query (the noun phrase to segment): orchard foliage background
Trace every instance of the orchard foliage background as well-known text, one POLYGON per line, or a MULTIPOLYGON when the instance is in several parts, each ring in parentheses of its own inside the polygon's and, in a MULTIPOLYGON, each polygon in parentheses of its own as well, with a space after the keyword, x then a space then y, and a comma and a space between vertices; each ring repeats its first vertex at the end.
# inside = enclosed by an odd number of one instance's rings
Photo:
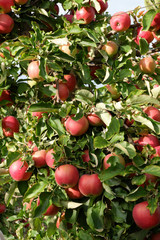
POLYGON ((135 223, 132 216, 133 207, 138 203, 148 200, 150 212, 153 214, 156 210, 160 195, 159 181, 160 171, 159 155, 151 157, 156 151, 153 145, 136 141, 147 134, 155 135, 159 140, 160 130, 160 122, 147 115, 143 110, 147 106, 153 106, 158 109, 160 105, 159 99, 160 87, 153 87, 160 84, 159 52, 160 44, 157 39, 149 44, 145 38, 139 38, 139 45, 134 41, 137 36, 137 28, 143 25, 143 30, 156 30, 150 27, 152 21, 159 9, 153 1, 147 5, 147 15, 138 8, 129 12, 132 23, 128 30, 121 32, 117 32, 111 29, 110 22, 111 16, 106 12, 99 15, 100 5, 97 0, 63 0, 57 1, 29 0, 26 4, 13 6, 9 14, 14 21, 14 29, 8 34, 0 34, 0 52, 4 54, 0 58, 0 94, 5 90, 9 91, 12 102, 5 99, 0 101, 0 116, 1 122, 7 116, 13 116, 18 119, 20 126, 19 132, 14 133, 14 137, 5 137, 1 125, 0 130, 0 158, 3 159, 0 165, 0 203, 6 205, 6 211, 0 215, 0 228, 6 239, 56 239, 105 240, 132 239, 141 240, 152 235, 160 230, 159 226, 149 229, 141 230, 135 223), (59 186, 55 180, 55 171, 59 165, 69 164, 73 165, 78 169, 80 176, 87 174, 97 174, 103 186, 103 192, 98 196, 83 197, 79 199, 73 199, 69 198, 64 188, 59 186), (80 136, 72 136, 65 128, 66 117, 71 116, 75 121, 94 112, 103 122, 102 126, 89 126, 88 130, 80 136), (14 181, 7 170, 11 164, 20 158, 26 161, 32 174, 30 179, 26 181, 14 181), (32 157, 35 145, 40 150, 47 150, 54 149, 54 169, 47 166, 36 167, 32 157), (76 10, 91 4, 96 10, 95 19, 88 24, 76 19, 76 10), (60 97, 61 92, 59 88, 63 81, 66 85, 64 75, 72 73, 76 78, 76 89, 67 96, 60 97), (153 73, 145 74, 140 70, 139 61, 146 55, 152 56, 156 63, 156 67, 153 73), (32 61, 39 61, 40 79, 30 79, 27 72, 28 65, 32 61), (114 41, 118 46, 118 52, 111 57, 102 48, 107 41, 114 41), (114 152, 122 155, 125 160, 125 166, 120 163, 117 155, 111 157, 108 161, 111 167, 104 169, 103 160, 106 155, 114 152), (75 15, 70 23, 63 15, 57 13, 54 7, 57 3, 67 11, 67 15, 75 15), (60 209, 55 216, 43 216, 51 202, 60 209), (81 158, 85 150, 89 150, 89 162, 84 162, 81 158), (145 173, 153 175, 156 180, 147 182, 145 173), (59 46, 68 44, 68 52, 63 52, 59 46), (114 95, 106 87, 107 83, 115 89, 114 95), (43 112, 42 117, 33 116, 31 112, 43 112), (37 206, 38 196, 41 204, 37 206), (30 208, 27 207, 26 202, 31 204, 30 208), (57 220, 61 223, 57 229, 57 220), (8 45, 10 50, 6 49, 8 45))

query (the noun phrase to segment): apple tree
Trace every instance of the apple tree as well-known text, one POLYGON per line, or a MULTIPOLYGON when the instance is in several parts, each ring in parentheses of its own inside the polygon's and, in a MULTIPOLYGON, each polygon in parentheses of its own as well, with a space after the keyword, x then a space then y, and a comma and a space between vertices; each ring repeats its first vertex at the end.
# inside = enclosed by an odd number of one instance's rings
POLYGON ((118 12, 112 16, 107 12, 108 2, 104 0, 57 0, 53 1, 35 0, 0 0, 0 112, 0 228, 6 238, 10 240, 14 239, 93 240, 131 240, 158 239, 160 232, 159 182, 160 172, 160 75, 160 58, 159 54, 160 46, 160 12, 157 2, 146 5, 146 10, 142 11, 140 7, 128 12, 118 12))

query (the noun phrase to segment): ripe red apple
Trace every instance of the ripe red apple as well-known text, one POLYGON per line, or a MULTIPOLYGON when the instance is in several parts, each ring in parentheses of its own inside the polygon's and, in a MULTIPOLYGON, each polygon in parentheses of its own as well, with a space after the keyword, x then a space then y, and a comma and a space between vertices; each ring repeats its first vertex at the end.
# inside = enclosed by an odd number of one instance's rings
POLYGON ((74 15, 69 14, 71 15, 67 14, 65 14, 64 16, 67 20, 68 21, 71 23, 73 22, 73 19, 74 15))
MULTIPOLYGON (((34 144, 30 139, 28 143, 29 144, 27 144, 29 148, 32 148, 32 147, 34 144)), ((38 147, 37 146, 33 147, 32 152, 33 151, 34 152, 38 151, 38 147)))
POLYGON ((59 83, 58 88, 58 93, 60 100, 65 101, 69 96, 69 90, 66 83, 59 83))
POLYGON ((76 19, 79 20, 84 20, 84 24, 88 24, 93 21, 93 20, 95 16, 95 9, 92 7, 82 7, 81 9, 76 11, 76 19))
POLYGON ((46 154, 46 163, 49 167, 54 168, 55 168, 54 162, 55 160, 53 156, 54 150, 53 149, 49 150, 46 154))
POLYGON ((97 69, 101 69, 101 67, 99 66, 89 66, 89 67, 91 71, 90 70, 90 74, 92 78, 93 79, 97 79, 97 76, 95 74, 97 69))
POLYGON ((64 79, 67 81, 66 84, 70 92, 72 92, 75 88, 77 82, 76 81, 76 77, 71 73, 69 74, 64 75, 64 79))
POLYGON ((14 133, 15 131, 16 133, 19 132, 19 121, 17 120, 18 119, 12 116, 8 116, 6 117, 2 120, 2 127, 4 136, 9 137, 13 137, 14 133))
POLYGON ((59 13, 59 7, 56 3, 54 6, 54 10, 55 10, 58 16, 59 13))
MULTIPOLYGON (((60 208, 53 204, 51 204, 47 209, 45 213, 42 215, 47 216, 53 216, 57 214, 60 208)), ((41 205, 40 204, 40 200, 38 196, 37 202, 37 206, 41 205)))
POLYGON ((142 31, 143 27, 138 27, 137 30, 137 36, 135 40, 135 41, 139 46, 139 42, 140 38, 142 38, 146 39, 147 42, 150 43, 153 41, 154 37, 152 33, 153 32, 147 31, 142 31))
POLYGON ((160 207, 158 206, 155 212, 151 216, 149 209, 147 208, 148 204, 148 202, 146 201, 139 203, 134 206, 132 214, 134 220, 137 226, 141 228, 142 229, 148 229, 152 228, 156 226, 160 223, 160 207))
POLYGON ((45 161, 46 157, 46 151, 44 150, 40 150, 38 151, 37 151, 32 154, 32 158, 36 167, 39 168, 45 166, 46 166, 46 159, 45 161))
POLYGON ((87 148, 85 151, 84 149, 84 154, 82 156, 83 162, 89 162, 90 161, 89 150, 87 148))
POLYGON ((38 119, 42 118, 43 117, 43 113, 45 112, 32 112, 32 116, 34 117, 38 117, 38 119))
POLYGON ((140 60, 139 65, 140 69, 143 73, 147 73, 151 74, 154 73, 156 66, 155 60, 150 56, 148 56, 140 60))
POLYGON ((119 154, 117 155, 117 154, 113 152, 114 153, 107 154, 104 159, 103 162, 103 167, 104 169, 108 169, 111 165, 110 163, 107 163, 108 159, 112 156, 117 156, 119 158, 119 163, 121 163, 124 167, 125 165, 125 161, 123 157, 119 154))
POLYGON ((125 123, 128 127, 132 127, 130 126, 134 123, 134 119, 128 120, 130 119, 125 119, 125 123))
POLYGON ((122 32, 127 30, 130 26, 131 22, 130 17, 127 13, 123 12, 118 12, 116 13, 112 16, 110 20, 110 24, 111 28, 117 32, 122 32))
POLYGON ((95 126, 100 126, 104 125, 104 122, 98 117, 99 116, 94 113, 90 113, 92 114, 87 115, 87 118, 90 125, 95 126))
POLYGON ((6 34, 11 32, 14 26, 14 22, 12 18, 7 14, 0 14, 0 34, 6 34))
POLYGON ((84 115, 82 118, 76 121, 74 120, 70 117, 66 120, 65 125, 66 129, 71 135, 76 136, 80 136, 84 134, 88 129, 89 128, 89 124, 87 119, 84 115))
POLYGON ((4 14, 5 13, 9 13, 11 11, 11 7, 14 6, 14 0, 0 0, 0 14, 3 13, 4 14))
POLYGON ((156 233, 151 235, 151 240, 160 240, 160 232, 156 233))
POLYGON ((26 161, 22 161, 21 157, 20 159, 19 159, 11 164, 9 168, 9 172, 12 178, 16 181, 26 181, 31 177, 32 173, 33 172, 27 172, 28 167, 28 163, 26 161))
POLYGON ((106 87, 111 94, 112 98, 114 99, 118 99, 120 96, 120 94, 117 89, 115 84, 110 84, 112 85, 107 84, 106 87))
POLYGON ((65 189, 65 190, 67 194, 70 199, 79 199, 83 197, 83 195, 79 190, 78 186, 77 185, 75 186, 74 187, 65 189))
MULTIPOLYGON (((39 68, 39 61, 33 61, 29 63, 27 71, 28 73, 29 78, 34 79, 44 80, 41 76, 40 78, 39 71, 40 71, 39 68)), ((49 71, 47 66, 46 65, 46 69, 47 75, 49 71)))
POLYGON ((3 90, 1 95, 0 96, 0 102, 4 100, 6 100, 10 102, 10 103, 5 104, 8 106, 14 105, 13 104, 13 102, 10 96, 10 92, 7 90, 3 90))
POLYGON ((0 214, 4 213, 6 211, 6 207, 5 204, 0 203, 0 214))
POLYGON ((103 0, 97 0, 99 3, 101 8, 99 12, 97 13, 99 14, 103 14, 101 13, 105 12, 108 7, 108 2, 104 2, 103 0))
POLYGON ((160 13, 157 13, 154 18, 151 24, 151 27, 153 31, 158 31, 160 28, 160 13))
POLYGON ((29 1, 27 0, 15 0, 15 3, 18 5, 23 5, 27 3, 29 1))
POLYGON ((156 121, 160 122, 160 110, 152 106, 149 106, 147 107, 143 110, 148 116, 156 121))
POLYGON ((64 164, 66 165, 62 165, 57 168, 55 172, 55 177, 56 183, 60 186, 64 188, 68 188, 73 187, 76 185, 77 185, 79 178, 79 174, 78 170, 75 166, 68 164, 64 164))
POLYGON ((80 191, 83 195, 88 197, 91 196, 98 196, 102 193, 103 189, 102 184, 99 178, 98 179, 98 174, 94 174, 88 175, 90 174, 85 174, 81 176, 79 180, 78 186, 80 191))
POLYGON ((160 141, 159 140, 156 136, 150 134, 146 134, 148 135, 145 135, 141 137, 136 141, 134 142, 138 143, 139 146, 137 146, 140 151, 143 149, 142 147, 148 144, 152 146, 154 148, 160 145, 160 141))
POLYGON ((146 178, 145 185, 148 185, 151 181, 151 183, 155 183, 157 181, 158 177, 151 174, 145 173, 146 178))
POLYGON ((115 55, 116 53, 117 55, 118 49, 118 45, 113 41, 109 41, 104 45, 102 46, 102 50, 103 50, 111 57, 115 55))

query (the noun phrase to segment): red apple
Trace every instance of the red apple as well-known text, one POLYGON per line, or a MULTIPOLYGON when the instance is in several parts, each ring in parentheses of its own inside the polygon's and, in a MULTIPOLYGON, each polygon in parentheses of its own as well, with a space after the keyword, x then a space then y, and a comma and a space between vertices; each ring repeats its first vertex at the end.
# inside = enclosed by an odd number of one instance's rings
POLYGON ((82 7, 81 9, 76 11, 76 19, 79 20, 84 20, 84 24, 88 24, 93 21, 93 20, 95 16, 95 9, 92 7, 82 7))
POLYGON ((33 145, 35 145, 30 139, 28 143, 29 144, 27 144, 29 148, 33 148, 32 151, 34 152, 38 151, 38 147, 36 146, 33 147, 33 145))
POLYGON ((119 163, 121 163, 124 167, 125 165, 125 161, 123 157, 119 154, 117 155, 117 154, 113 152, 114 153, 107 154, 104 159, 103 162, 103 167, 104 169, 108 169, 109 168, 111 164, 106 162, 108 161, 108 159, 112 156, 117 156, 119 158, 119 163))
MULTIPOLYGON (((40 71, 39 68, 39 61, 31 61, 33 62, 29 63, 27 71, 28 73, 29 78, 34 79, 44 80, 41 76, 40 78, 39 71, 40 71)), ((47 75, 49 71, 47 66, 46 65, 46 69, 47 75)))
POLYGON ((114 84, 110 84, 112 85, 107 84, 106 87, 111 94, 111 95, 113 99, 118 99, 120 96, 120 94, 116 88, 116 85, 114 84))
POLYGON ((18 133, 19 131, 19 121, 17 120, 18 119, 12 116, 9 116, 5 117, 2 121, 2 127, 4 136, 9 137, 13 137, 13 136, 15 132, 18 133))
MULTIPOLYGON (((6 48, 9 52, 11 57, 11 53, 10 48, 9 46, 5 46, 5 50, 6 48)), ((0 51, 0 56, 3 58, 5 58, 4 54, 1 52, 0 51)))
POLYGON ((95 75, 96 71, 97 70, 102 68, 99 66, 89 66, 90 70, 90 74, 92 78, 93 79, 97 79, 97 76, 95 75))
POLYGON ((103 50, 111 57, 115 55, 116 53, 117 55, 118 49, 118 45, 113 41, 109 41, 104 45, 102 46, 102 50, 103 50))
POLYGON ((58 88, 58 93, 60 100, 65 101, 69 96, 69 90, 66 83, 59 83, 58 88))
POLYGON ((83 195, 88 197, 91 196, 98 196, 102 193, 103 189, 102 184, 98 177, 98 174, 94 174, 88 175, 90 174, 85 174, 81 176, 79 180, 78 186, 80 191, 83 195))
POLYGON ((0 13, 9 13, 11 11, 11 7, 14 6, 14 0, 0 0, 0 13))
POLYGON ((127 30, 130 26, 131 22, 130 17, 127 13, 123 12, 118 12, 116 13, 112 16, 110 20, 110 24, 111 28, 117 32, 122 32, 127 30))
POLYGON ((147 107, 143 110, 148 116, 156 121, 160 122, 160 110, 152 106, 149 106, 147 107))
POLYGON ((131 127, 134 122, 134 119, 128 120, 130 119, 125 119, 125 124, 129 127, 131 127))
POLYGON ((74 120, 70 117, 66 120, 65 125, 66 129, 71 135, 76 136, 80 136, 84 134, 88 129, 89 128, 89 124, 87 119, 84 115, 82 118, 76 121, 74 120))
POLYGON ((105 12, 108 7, 108 2, 104 2, 104 0, 97 0, 99 3, 101 8, 99 12, 97 13, 99 14, 103 14, 101 13, 105 12))
POLYGON ((0 102, 4 100, 6 100, 10 102, 10 103, 5 104, 8 106, 14 105, 13 104, 13 102, 10 96, 10 92, 7 90, 3 90, 1 95, 0 96, 0 102))
POLYGON ((0 34, 6 34, 11 32, 14 26, 14 22, 12 18, 7 14, 0 14, 0 34))
POLYGON ((140 60, 139 65, 140 69, 143 73, 147 73, 151 74, 154 73, 156 66, 155 60, 150 56, 148 56, 140 60))
POLYGON ((157 181, 158 177, 151 174, 145 173, 146 178, 145 185, 148 185, 151 181, 151 183, 155 183, 157 181))
MULTIPOLYGON (((47 216, 53 216, 57 214, 60 208, 53 204, 51 204, 47 209, 45 213, 42 215, 47 216)), ((37 202, 37 206, 41 205, 40 204, 40 200, 38 196, 37 202)))
POLYGON ((79 199, 83 197, 83 195, 79 190, 78 186, 77 185, 75 186, 74 187, 65 189, 65 190, 67 194, 70 199, 79 199))
POLYGON ((45 161, 46 157, 46 151, 44 150, 40 150, 38 151, 37 151, 32 154, 32 158, 36 167, 39 168, 45 166, 46 166, 46 159, 45 161))
POLYGON ((23 5, 27 3, 29 1, 27 0, 15 0, 15 3, 18 5, 23 5))
POLYGON ((149 134, 146 135, 141 137, 136 141, 134 142, 138 143, 139 147, 138 145, 138 149, 141 151, 143 149, 142 147, 148 144, 152 146, 154 148, 160 145, 160 141, 159 140, 156 136, 149 134), (139 148, 140 146, 140 150, 139 148))
POLYGON ((43 117, 43 113, 45 112, 32 112, 32 116, 34 117, 38 117, 38 119, 42 118, 43 117))
POLYGON ((59 14, 59 7, 56 3, 54 6, 54 9, 57 15, 59 14))
POLYGON ((144 27, 138 27, 137 30, 137 36, 135 40, 135 41, 139 46, 139 42, 140 38, 142 38, 146 39, 147 42, 150 43, 153 41, 154 37, 152 33, 153 32, 147 31, 142 31, 142 28, 144 27))
POLYGON ((32 173, 33 172, 27 172, 28 167, 28 163, 26 161, 22 161, 21 157, 20 159, 19 159, 11 164, 9 168, 9 172, 12 178, 16 181, 25 181, 29 179, 31 177, 32 173))
POLYGON ((160 232, 156 233, 151 235, 151 240, 160 240, 160 232))
POLYGON ((68 20, 71 24, 73 21, 73 19, 74 15, 69 14, 71 15, 67 14, 63 16, 67 19, 67 22, 68 20))
POLYGON ((90 125, 95 126, 100 126, 104 125, 104 122, 98 117, 99 116, 94 113, 90 113, 92 114, 87 115, 87 118, 90 125))
POLYGON ((56 183, 60 186, 64 188, 68 188, 73 187, 76 185, 77 185, 79 178, 79 173, 76 167, 72 165, 68 164, 64 164, 66 165, 62 165, 57 168, 55 172, 55 177, 56 183))
POLYGON ((142 229, 148 229, 152 228, 156 226, 160 223, 160 210, 159 205, 157 208, 155 212, 151 216, 149 209, 147 208, 148 204, 148 202, 146 201, 139 203, 134 206, 132 214, 134 220, 137 226, 142 229))
POLYGON ((89 150, 87 148, 85 151, 84 149, 84 154, 82 156, 83 162, 89 162, 90 161, 89 150))
POLYGON ((153 31, 158 31, 160 28, 160 13, 157 13, 154 18, 151 24, 151 29, 152 27, 153 31))
POLYGON ((69 74, 64 75, 64 79, 67 81, 66 84, 70 92, 72 92, 75 88, 77 82, 76 81, 76 77, 72 74, 71 73, 69 74))
POLYGON ((6 211, 6 207, 5 204, 0 203, 0 214, 4 213, 6 211))
POLYGON ((55 160, 53 156, 54 150, 53 149, 49 150, 46 154, 46 163, 49 167, 54 168, 55 168, 54 162, 55 160))

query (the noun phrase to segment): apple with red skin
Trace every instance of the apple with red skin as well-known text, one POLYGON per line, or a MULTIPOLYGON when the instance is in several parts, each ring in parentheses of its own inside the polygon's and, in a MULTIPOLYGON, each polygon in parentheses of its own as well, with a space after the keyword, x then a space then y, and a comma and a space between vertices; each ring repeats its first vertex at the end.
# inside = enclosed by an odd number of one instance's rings
POLYGON ((58 16, 59 13, 59 7, 56 3, 54 6, 54 10, 58 16))
POLYGON ((89 67, 91 71, 90 70, 90 74, 92 78, 93 79, 97 79, 97 76, 95 75, 96 71, 97 70, 102 68, 99 66, 89 66, 89 67))
POLYGON ((137 141, 136 139, 135 143, 138 143, 137 149, 140 151, 142 151, 143 147, 144 146, 148 144, 154 148, 160 145, 160 143, 159 139, 155 136, 151 134, 146 134, 148 135, 141 136, 137 141))
POLYGON ((117 54, 118 50, 118 45, 113 41, 109 41, 104 45, 102 46, 102 50, 103 50, 111 57, 117 54))
POLYGON ((71 24, 73 22, 73 18, 74 16, 75 15, 67 14, 63 16, 67 19, 67 22, 68 20, 71 24))
POLYGON ((66 83, 61 82, 60 84, 59 82, 58 89, 58 95, 60 99, 60 100, 64 101, 68 98, 70 93, 66 83))
POLYGON ((15 0, 15 3, 18 5, 23 5, 27 3, 29 1, 27 0, 15 0))
POLYGON ((88 24, 93 21, 93 20, 95 16, 95 9, 92 7, 82 7, 81 9, 76 11, 76 19, 79 20, 84 20, 84 24, 88 24))
POLYGON ((126 165, 125 162, 124 158, 119 154, 117 154, 113 152, 114 153, 107 154, 104 159, 103 162, 103 167, 104 169, 108 169, 111 165, 110 163, 107 163, 108 159, 113 156, 115 156, 119 158, 119 163, 121 163, 124 167, 126 165))
POLYGON ((6 211, 6 207, 5 204, 0 203, 0 214, 4 213, 6 211))
POLYGON ((19 121, 17 120, 18 119, 12 116, 8 116, 4 118, 3 117, 2 123, 2 127, 4 136, 9 137, 13 137, 14 135, 14 133, 18 133, 19 131, 19 121))
POLYGON ((7 13, 11 12, 11 7, 14 6, 14 0, 0 0, 0 13, 4 13, 2 14, 7 13))
POLYGON ((120 94, 116 88, 116 85, 114 84, 107 84, 106 87, 111 94, 112 98, 116 100, 117 99, 120 97, 120 94))
MULTIPOLYGON (((33 61, 29 63, 27 71, 29 78, 33 79, 44 80, 39 74, 40 70, 39 69, 39 61, 33 61)), ((46 65, 46 71, 48 75, 49 71, 49 70, 47 66, 46 65)))
POLYGON ((67 194, 70 199, 79 199, 83 197, 83 195, 79 190, 78 186, 77 185, 75 186, 74 187, 65 189, 65 190, 67 194))
POLYGON ((88 121, 91 126, 100 126, 104 125, 104 122, 98 117, 99 116, 94 113, 90 113, 92 114, 88 114, 87 117, 88 121))
POLYGON ((151 27, 153 31, 158 31, 160 28, 160 13, 157 13, 154 18, 151 24, 151 27))
MULTIPOLYGON (((99 3, 101 8, 99 12, 96 13, 101 14, 107 10, 108 6, 108 2, 104 2, 103 0, 97 0, 99 3)), ((96 10, 95 9, 95 11, 96 11, 96 10)))
POLYGON ((130 26, 131 22, 130 17, 127 13, 123 12, 118 12, 116 13, 111 17, 110 21, 110 25, 113 30, 117 32, 122 32, 127 30, 130 26))
POLYGON ((87 149, 85 150, 84 151, 84 155, 83 153, 82 158, 83 162, 89 162, 91 160, 89 154, 89 150, 87 149))
POLYGON ((160 232, 156 233, 151 235, 151 240, 160 240, 160 232))
POLYGON ((27 172, 28 167, 28 163, 26 161, 22 161, 21 157, 20 159, 17 160, 11 164, 9 168, 9 172, 12 178, 16 181, 26 181, 31 177, 32 173, 33 172, 27 172))
POLYGON ((42 118, 43 117, 43 113, 45 112, 32 112, 32 116, 34 117, 38 117, 38 119, 42 118))
POLYGON ((40 150, 35 152, 32 154, 32 160, 34 161, 35 167, 39 168, 45 166, 46 166, 46 159, 45 161, 46 157, 46 151, 44 150, 40 150))
POLYGON ((150 56, 148 56, 140 60, 139 65, 140 69, 143 73, 147 73, 151 74, 154 73, 156 66, 155 60, 150 56))
POLYGON ((146 39, 147 42, 150 43, 153 41, 154 37, 152 33, 153 32, 147 31, 143 31, 143 29, 142 31, 143 27, 138 27, 137 30, 137 36, 135 40, 135 41, 139 46, 139 42, 140 38, 142 38, 146 39))
POLYGON ((134 206, 132 213, 133 218, 137 226, 142 229, 148 229, 152 228, 156 226, 160 223, 160 207, 158 206, 155 212, 151 216, 149 209, 147 208, 148 204, 148 202, 146 201, 139 203, 134 206))
MULTIPOLYGON (((29 141, 27 144, 29 148, 32 148, 32 147, 34 143, 30 140, 29 141)), ((38 151, 38 147, 37 146, 33 147, 32 152, 33 151, 34 152, 38 151)))
POLYGON ((152 106, 147 106, 149 107, 146 107, 143 111, 151 118, 156 121, 160 122, 160 110, 152 106))
POLYGON ((11 32, 14 26, 14 22, 12 18, 7 14, 0 14, 0 34, 6 34, 11 32))
POLYGON ((68 164, 64 164, 66 165, 62 165, 58 167, 55 171, 55 180, 58 185, 64 188, 68 188, 73 187, 76 185, 77 185, 79 178, 79 174, 78 170, 75 166, 68 164))
MULTIPOLYGON (((42 215, 47 216, 53 216, 57 214, 60 208, 53 204, 51 204, 47 209, 45 213, 42 215)), ((38 196, 37 202, 37 206, 41 205, 40 204, 40 199, 38 196)))
POLYGON ((88 129, 89 128, 89 124, 87 119, 84 115, 82 118, 76 121, 74 120, 70 117, 65 121, 65 126, 67 131, 73 136, 80 136, 84 134, 88 129))
POLYGON ((75 89, 77 81, 76 82, 76 78, 71 72, 70 74, 66 74, 64 75, 64 79, 67 81, 66 84, 70 92, 71 92, 75 89))
POLYGON ((83 195, 88 197, 91 196, 97 196, 101 195, 101 194, 103 190, 102 184, 99 178, 98 179, 98 174, 94 174, 88 175, 90 174, 85 174, 81 176, 79 180, 78 187, 80 191, 83 195))
POLYGON ((10 103, 5 104, 8 106, 12 106, 13 104, 13 102, 10 96, 10 92, 7 90, 3 90, 1 95, 0 96, 0 102, 4 100, 6 100, 10 102, 10 103))
POLYGON ((50 150, 46 153, 46 160, 45 158, 46 162, 46 163, 49 167, 54 168, 55 168, 54 162, 55 160, 53 156, 54 150, 52 149, 50 150))
POLYGON ((130 119, 125 119, 125 124, 129 127, 131 127, 134 122, 134 119, 128 120, 130 119))

